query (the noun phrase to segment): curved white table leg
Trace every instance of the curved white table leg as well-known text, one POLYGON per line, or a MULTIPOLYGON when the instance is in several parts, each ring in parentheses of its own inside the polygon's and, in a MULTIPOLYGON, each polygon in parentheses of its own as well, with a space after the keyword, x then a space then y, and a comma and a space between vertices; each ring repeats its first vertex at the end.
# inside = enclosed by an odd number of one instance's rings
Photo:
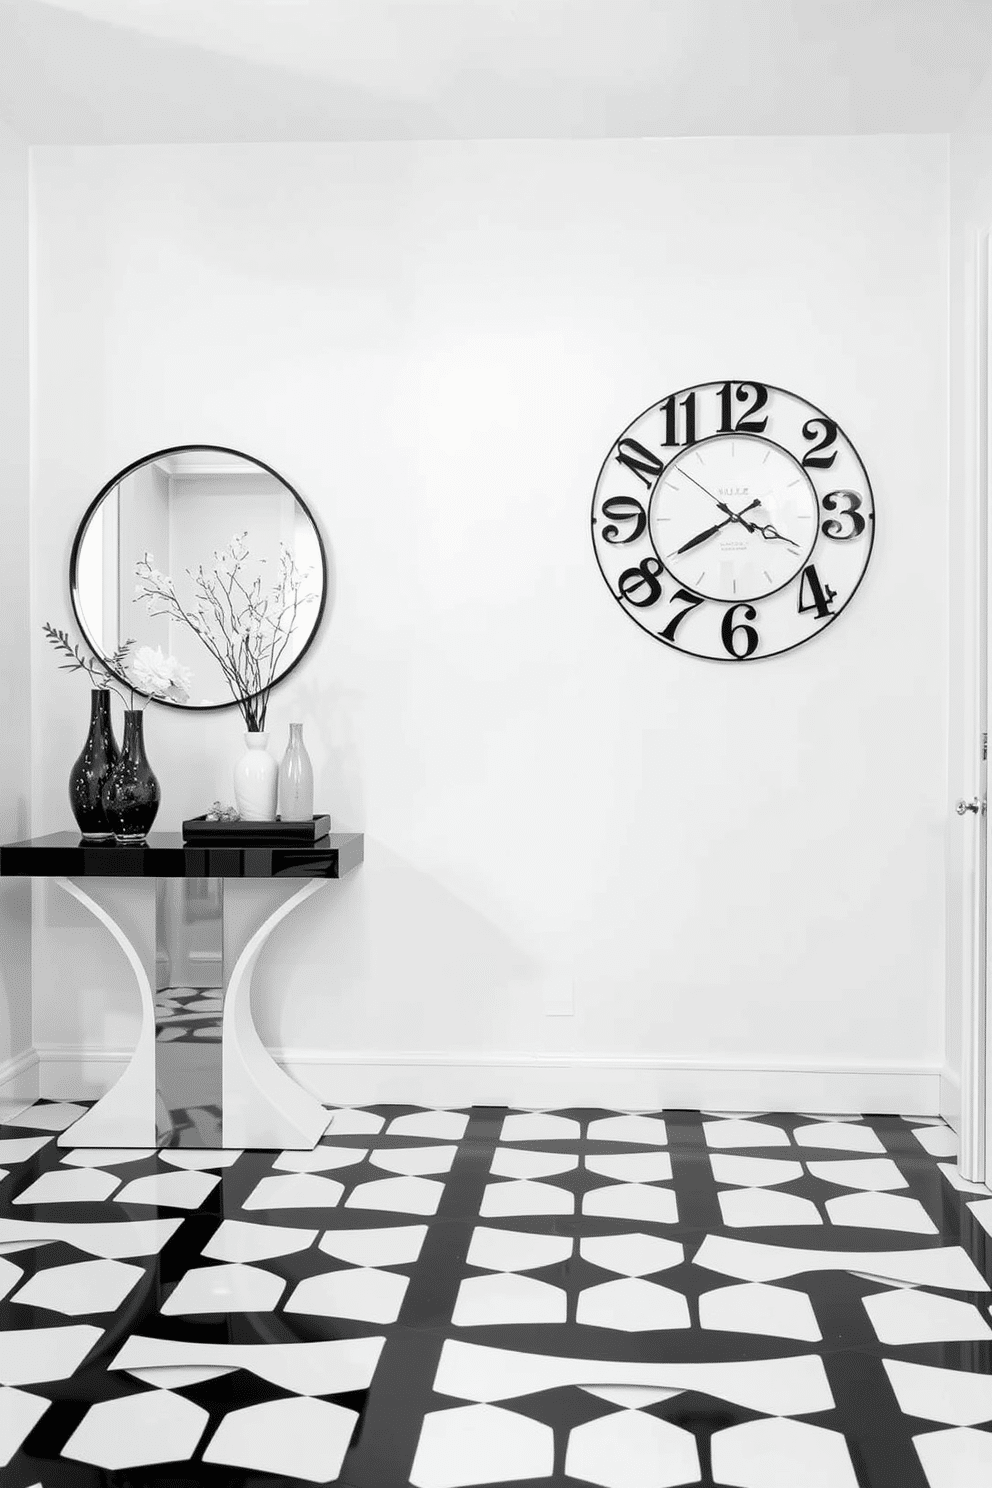
POLYGON ((131 1059, 120 1078, 98 1102, 59 1137, 59 1146, 106 1147, 153 1147, 157 1146, 156 1125, 155 1015, 153 990, 141 957, 117 921, 72 879, 59 877, 54 881, 87 908, 107 929, 122 948, 134 973, 141 1004, 141 1023, 137 1043, 131 1059))
POLYGON ((328 1126, 331 1114, 275 1063, 255 1029, 250 1004, 252 974, 259 955, 273 929, 298 906, 328 883, 326 879, 312 879, 279 905, 249 939, 230 974, 225 998, 222 1039, 222 1138, 224 1147, 255 1148, 312 1148, 328 1126))

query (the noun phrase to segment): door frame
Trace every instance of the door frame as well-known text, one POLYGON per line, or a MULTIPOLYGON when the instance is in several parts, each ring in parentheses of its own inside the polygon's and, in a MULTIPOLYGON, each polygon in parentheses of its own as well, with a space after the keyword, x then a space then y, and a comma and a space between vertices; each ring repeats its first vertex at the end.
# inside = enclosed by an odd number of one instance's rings
POLYGON ((987 1183, 992 1176, 992 1015, 988 928, 992 918, 992 872, 989 865, 988 784, 990 669, 992 662, 992 606, 988 588, 992 571, 992 491, 992 324, 992 233, 985 232, 979 245, 978 270, 982 298, 979 305, 981 318, 977 455, 979 584, 979 633, 983 642, 979 681, 980 724, 982 731, 979 789, 982 804, 979 863, 978 904, 975 938, 976 987, 974 997, 976 1016, 969 1034, 977 1051, 975 1077, 976 1097, 969 1117, 976 1136, 974 1165, 981 1175, 974 1180, 987 1183))

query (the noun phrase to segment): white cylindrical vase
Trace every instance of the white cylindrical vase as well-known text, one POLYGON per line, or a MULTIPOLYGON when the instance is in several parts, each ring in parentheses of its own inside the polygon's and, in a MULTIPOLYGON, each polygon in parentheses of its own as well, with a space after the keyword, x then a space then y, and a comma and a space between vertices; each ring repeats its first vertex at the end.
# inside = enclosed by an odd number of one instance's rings
POLYGON ((246 753, 234 765, 234 782, 235 802, 242 820, 275 820, 278 778, 277 761, 267 752, 268 732, 245 732, 246 753))

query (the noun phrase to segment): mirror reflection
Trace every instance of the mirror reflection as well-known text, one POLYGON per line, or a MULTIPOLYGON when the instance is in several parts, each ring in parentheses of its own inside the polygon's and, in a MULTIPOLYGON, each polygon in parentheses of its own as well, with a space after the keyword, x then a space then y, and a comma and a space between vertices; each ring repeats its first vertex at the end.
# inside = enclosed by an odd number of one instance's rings
POLYGON ((310 644, 324 609, 326 568, 322 542, 309 511, 294 490, 269 467, 240 453, 213 445, 165 449, 133 464, 106 485, 83 518, 73 547, 70 577, 72 601, 78 623, 93 650, 108 662, 127 642, 159 649, 190 673, 190 702, 167 705, 201 708, 228 706, 287 675, 310 644), (260 664, 245 666, 246 656, 260 664))

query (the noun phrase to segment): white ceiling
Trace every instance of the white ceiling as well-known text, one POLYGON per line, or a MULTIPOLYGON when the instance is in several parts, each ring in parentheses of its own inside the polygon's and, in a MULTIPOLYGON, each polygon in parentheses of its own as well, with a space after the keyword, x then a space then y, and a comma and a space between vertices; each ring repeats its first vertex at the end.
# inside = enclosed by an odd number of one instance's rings
POLYGON ((759 134, 941 133, 956 127, 992 61, 992 0, 59 0, 0 0, 0 114, 27 143, 113 143, 491 138, 565 138, 759 134))

